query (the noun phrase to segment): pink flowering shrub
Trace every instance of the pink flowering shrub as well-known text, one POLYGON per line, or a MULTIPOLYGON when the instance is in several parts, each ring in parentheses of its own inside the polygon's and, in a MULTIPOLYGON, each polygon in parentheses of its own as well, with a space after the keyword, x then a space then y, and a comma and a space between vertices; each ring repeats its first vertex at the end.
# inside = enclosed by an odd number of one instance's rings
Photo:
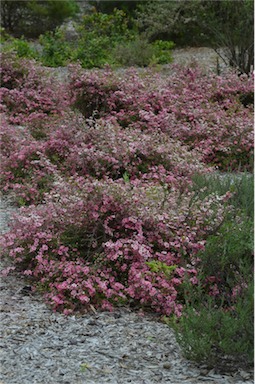
MULTIPOLYGON (((115 305, 131 303, 168 315, 180 316, 187 296, 185 291, 187 283, 194 287, 200 284, 201 254, 209 237, 220 229, 227 213, 226 203, 231 196, 230 192, 219 195, 212 193, 204 199, 192 189, 192 175, 211 173, 215 164, 221 169, 234 168, 248 169, 253 147, 251 132, 252 107, 250 103, 252 80, 230 74, 225 78, 204 75, 196 68, 174 72, 167 78, 151 72, 139 74, 133 70, 118 74, 109 70, 81 73, 75 68, 69 88, 70 101, 66 99, 67 89, 46 78, 40 68, 29 62, 18 62, 11 58, 4 58, 2 68, 3 119, 1 129, 1 174, 0 183, 4 193, 9 193, 22 208, 1 240, 3 255, 11 258, 17 270, 27 276, 35 286, 43 291, 48 302, 57 310, 67 314, 77 310, 86 311, 92 307, 110 309, 115 305), (22 123, 22 127, 13 125, 22 123)), ((220 294, 222 281, 219 276, 208 272, 203 278, 204 293, 215 297, 220 294)))
POLYGON ((74 170, 81 175, 89 175, 98 178, 102 178, 106 176, 115 180, 123 177, 123 174, 127 173, 131 179, 144 177, 151 178, 153 173, 155 177, 158 181, 171 182, 176 181, 181 178, 188 177, 195 173, 201 173, 207 171, 199 161, 200 155, 195 151, 189 151, 177 141, 170 138, 166 135, 158 132, 144 133, 137 129, 123 129, 116 123, 105 122, 100 120, 91 126, 87 125, 82 133, 80 129, 68 141, 66 133, 70 131, 65 128, 53 133, 56 143, 53 149, 51 138, 51 151, 55 150, 54 154, 60 153, 56 146, 63 145, 69 153, 65 163, 70 170, 74 170), (64 132, 66 143, 63 143, 63 132, 64 132))
POLYGON ((191 149, 196 148, 200 150, 204 162, 215 165, 221 170, 234 169, 251 169, 252 165, 253 143, 253 106, 252 102, 253 86, 253 79, 245 76, 240 77, 232 73, 223 78, 212 74, 205 76, 198 68, 186 69, 177 68, 175 72, 167 78, 148 71, 142 76, 133 70, 127 71, 121 76, 108 70, 83 73, 75 67, 70 87, 71 103, 82 112, 85 117, 95 116, 117 121, 123 128, 128 127, 136 128, 150 132, 159 130, 164 132, 171 137, 179 140, 191 149))
POLYGON ((67 313, 79 309, 88 310, 91 305, 108 309, 114 304, 133 301, 147 307, 168 315, 174 313, 179 317, 182 307, 182 285, 187 276, 193 284, 197 284, 196 253, 204 247, 206 236, 221 224, 225 214, 223 198, 212 196, 203 201, 197 201, 192 192, 181 197, 178 191, 166 192, 162 186, 153 184, 142 187, 132 187, 122 182, 117 183, 111 180, 94 182, 81 178, 71 178, 69 183, 59 181, 52 192, 48 196, 43 206, 23 208, 13 223, 11 231, 3 236, 1 243, 5 252, 12 258, 14 263, 26 275, 31 277, 46 294, 47 300, 57 309, 67 313))
POLYGON ((27 205, 42 202, 44 193, 50 190, 54 179, 56 176, 56 168, 44 155, 44 151, 43 144, 36 141, 32 138, 29 132, 26 128, 18 129, 10 125, 3 116, 0 135, 1 139, 1 151, 0 155, 1 169, 0 184, 4 193, 12 191, 15 196, 16 202, 20 205, 27 205))
POLYGON ((81 176, 94 177, 101 179, 106 177, 116 180, 126 177, 132 184, 154 182, 158 184, 164 184, 168 189, 178 185, 185 189, 190 182, 191 176, 195 173, 204 173, 209 171, 199 162, 199 155, 195 150, 190 151, 163 133, 155 132, 150 134, 144 133, 137 129, 122 129, 117 123, 105 122, 101 120, 92 125, 71 113, 57 122, 43 125, 43 133, 38 141, 33 137, 37 124, 29 124, 27 128, 19 129, 17 137, 12 139, 17 129, 5 122, 2 127, 2 141, 3 151, 1 155, 1 161, 2 173, 0 182, 5 192, 12 190, 20 205, 38 203, 43 201, 45 193, 53 187, 53 182, 57 175, 64 177, 77 174, 81 176))
POLYGON ((2 54, 1 59, 1 79, 0 98, 1 102, 0 106, 1 110, 7 113, 10 122, 14 124, 23 124, 27 121, 41 120, 50 116, 55 116, 61 114, 67 102, 64 89, 58 86, 58 84, 47 76, 43 69, 33 62, 25 59, 19 60, 11 54, 2 54))

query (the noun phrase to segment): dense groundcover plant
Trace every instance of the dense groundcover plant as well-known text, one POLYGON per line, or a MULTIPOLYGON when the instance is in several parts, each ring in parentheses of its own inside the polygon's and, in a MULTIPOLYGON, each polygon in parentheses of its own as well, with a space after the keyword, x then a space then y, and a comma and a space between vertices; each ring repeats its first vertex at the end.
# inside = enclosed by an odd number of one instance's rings
POLYGON ((72 104, 81 111, 85 117, 99 116, 109 120, 116 120, 123 128, 130 127, 150 132, 158 130, 173 138, 178 139, 191 149, 196 148, 202 153, 204 163, 217 165, 220 170, 252 169, 253 143, 253 81, 252 77, 242 76, 238 77, 235 73, 230 73, 223 78, 212 74, 206 77, 199 68, 182 69, 178 68, 167 78, 162 78, 159 74, 148 71, 141 76, 133 70, 126 71, 124 75, 120 76, 109 69, 83 74, 77 67, 73 69, 73 77, 70 87, 72 104))
POLYGON ((246 221, 239 211, 233 213, 236 192, 231 185, 223 190, 214 190, 205 185, 195 189, 194 175, 207 179, 215 169, 212 165, 224 170, 231 169, 249 170, 252 153, 252 79, 229 74, 223 78, 213 75, 205 76, 198 68, 184 69, 177 68, 167 77, 150 70, 115 72, 109 70, 85 72, 72 66, 73 75, 68 87, 59 85, 52 76, 47 79, 34 64, 15 61, 12 57, 3 59, 3 115, 1 131, 1 188, 21 206, 7 233, 1 239, 3 254, 11 259, 17 271, 28 277, 35 288, 41 290, 53 308, 66 314, 98 308, 110 309, 115 305, 131 304, 179 319, 191 303, 190 292, 202 291, 206 308, 208 298, 212 298, 221 313, 231 313, 240 307, 236 299, 238 292, 243 293, 248 281, 238 263, 239 247, 235 255, 235 267, 229 254, 229 260, 220 273, 222 249, 218 249, 212 269, 209 262, 214 254, 214 243, 228 235, 233 244, 228 228, 237 222, 243 226, 246 221))
POLYGON ((43 201, 44 193, 50 190, 53 182, 57 176, 57 168, 44 154, 45 151, 43 143, 35 140, 31 135, 28 129, 15 127, 9 124, 5 115, 2 115, 2 123, 0 136, 1 138, 1 151, 0 155, 1 169, 0 183, 3 193, 12 192, 14 199, 20 206, 24 205, 28 205, 32 203, 39 203, 43 201))
POLYGON ((2 245, 19 269, 36 281, 46 294, 48 300, 54 307, 67 313, 74 310, 88 308, 92 305, 97 307, 110 308, 113 303, 122 303, 133 301, 167 315, 174 313, 180 317, 182 306, 182 284, 187 277, 192 284, 197 284, 196 253, 204 247, 206 237, 220 225, 224 218, 224 202, 226 196, 221 197, 213 195, 203 201, 198 201, 192 193, 181 197, 178 190, 166 193, 162 186, 154 184, 145 186, 133 187, 123 182, 89 180, 79 177, 73 177, 67 182, 58 180, 53 191, 46 197, 46 204, 22 209, 13 224, 12 230, 3 237, 2 245))
POLYGON ((1 166, 2 170, 0 183, 4 192, 12 191, 19 205, 25 205, 39 203, 43 201, 45 194, 54 188, 54 181, 60 175, 67 178, 71 175, 77 175, 101 179, 108 178, 115 180, 126 178, 134 185, 155 181, 165 185, 166 190, 178 186, 184 190, 190 182, 192 174, 209 172, 199 161, 199 155, 195 150, 189 151, 163 133, 144 133, 137 129, 122 129, 117 123, 105 122, 101 120, 91 125, 90 121, 86 122, 81 117, 69 112, 60 120, 39 124, 35 122, 19 129, 12 126, 3 118, 1 138, 2 139, 1 166))
POLYGON ((38 66, 35 62, 24 59, 20 60, 16 58, 14 54, 11 53, 1 54, 1 79, 0 98, 1 102, 0 106, 1 110, 7 113, 10 122, 14 124, 22 124, 27 121, 32 121, 60 115, 66 104, 66 99, 63 88, 59 87, 57 83, 48 78, 44 70, 38 66))

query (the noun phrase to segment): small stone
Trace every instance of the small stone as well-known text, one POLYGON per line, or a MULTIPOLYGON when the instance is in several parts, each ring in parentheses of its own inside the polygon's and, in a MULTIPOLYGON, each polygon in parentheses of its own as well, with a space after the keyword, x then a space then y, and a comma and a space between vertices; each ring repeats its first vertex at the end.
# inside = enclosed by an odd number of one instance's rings
POLYGON ((251 379, 250 378, 250 374, 249 373, 242 370, 240 370, 239 373, 241 377, 245 380, 251 379))
POLYGON ((170 370, 171 368, 171 364, 169 363, 164 363, 163 366, 164 369, 170 370))
POLYGON ((204 376, 208 375, 209 371, 208 369, 201 369, 200 372, 201 375, 204 376))

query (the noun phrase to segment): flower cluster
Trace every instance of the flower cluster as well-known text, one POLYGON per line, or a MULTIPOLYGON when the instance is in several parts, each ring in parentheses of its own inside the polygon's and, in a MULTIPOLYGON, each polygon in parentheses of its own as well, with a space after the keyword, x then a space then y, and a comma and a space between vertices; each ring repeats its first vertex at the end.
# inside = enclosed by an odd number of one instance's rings
MULTIPOLYGON (((20 63, 6 57, 3 61, 3 115, 1 131, 1 185, 4 192, 12 194, 21 208, 11 224, 10 231, 2 237, 1 244, 4 254, 12 259, 17 269, 31 279, 36 286, 44 292, 47 300, 54 308, 67 314, 77 310, 88 310, 92 307, 109 309, 113 306, 131 302, 167 315, 181 316, 185 284, 198 285, 199 262, 197 253, 204 249, 208 236, 218 230, 224 220, 227 201, 232 196, 229 192, 222 196, 212 194, 205 199, 192 190, 192 175, 210 173, 213 169, 208 163, 224 169, 228 167, 248 169, 252 149, 251 128, 252 109, 249 103, 251 80, 230 75, 225 78, 205 76, 197 69, 175 71, 167 78, 151 71, 140 74, 132 70, 122 73, 113 73, 109 69, 80 74, 78 69, 73 68, 73 77, 68 87, 42 77, 41 68, 36 68, 33 63, 20 63), (15 121, 23 126, 14 126, 15 121)), ((217 295, 219 281, 210 281, 215 277, 209 276, 205 291, 217 295)))
POLYGON ((167 78, 148 71, 143 76, 139 76, 133 69, 126 71, 122 77, 108 70, 82 74, 78 68, 73 69, 73 77, 70 87, 71 101, 87 118, 93 115, 116 121, 123 127, 137 128, 149 132, 162 131, 173 139, 177 139, 191 149, 196 148, 202 153, 204 163, 215 164, 220 170, 251 169, 252 165, 253 143, 253 79, 246 76, 239 77, 232 73, 223 78, 212 74, 205 76, 199 68, 182 69, 177 67, 175 71, 167 78))
POLYGON ((90 306, 110 308, 114 304, 122 304, 131 300, 145 307, 153 308, 160 313, 180 315, 182 306, 181 299, 181 287, 186 279, 196 285, 196 253, 203 248, 207 234, 217 228, 223 219, 225 209, 222 197, 212 196, 206 200, 197 202, 192 192, 180 198, 178 191, 168 192, 163 205, 160 196, 165 193, 159 186, 156 196, 153 190, 156 186, 134 187, 112 181, 96 181, 92 182, 82 178, 71 178, 68 183, 64 181, 58 183, 52 192, 48 194, 44 205, 22 208, 12 225, 11 231, 2 238, 2 245, 17 266, 26 275, 38 280, 38 286, 44 289, 48 301, 57 309, 71 311, 79 309, 87 310, 90 306), (155 263, 162 266, 155 271, 155 263))
POLYGON ((46 75, 45 71, 33 62, 24 59, 19 61, 11 54, 2 54, 1 59, 1 77, 0 100, 1 100, 0 109, 8 114, 9 120, 12 124, 24 124, 24 122, 44 119, 48 117, 61 114, 67 102, 66 96, 63 87, 60 87, 46 75))

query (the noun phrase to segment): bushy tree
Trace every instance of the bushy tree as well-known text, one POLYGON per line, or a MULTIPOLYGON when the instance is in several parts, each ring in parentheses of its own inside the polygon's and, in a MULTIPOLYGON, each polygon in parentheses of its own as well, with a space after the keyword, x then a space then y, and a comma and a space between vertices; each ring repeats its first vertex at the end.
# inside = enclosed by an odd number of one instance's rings
POLYGON ((73 0, 60 0, 56 1, 52 0, 44 0, 12 1, 4 0, 1 3, 1 12, 2 16, 1 21, 1 26, 5 28, 10 33, 16 36, 24 35, 28 37, 36 37, 48 30, 52 30, 58 25, 62 23, 66 18, 74 15, 78 8, 77 3, 73 0))
POLYGON ((181 0, 168 1, 161 0, 157 1, 151 1, 145 4, 144 2, 138 6, 136 13, 136 18, 140 31, 144 32, 147 37, 151 42, 158 39, 173 40, 179 45, 192 44, 199 44, 203 39, 203 35, 198 30, 196 22, 197 18, 197 12, 199 0, 191 1, 181 0))
POLYGON ((129 15, 130 15, 134 14, 135 10, 136 10, 137 6, 143 3, 148 3, 148 0, 142 1, 133 0, 135 1, 121 0, 117 1, 93 0, 92 0, 88 2, 90 5, 95 7, 99 12, 110 13, 116 8, 124 11, 129 15))
POLYGON ((239 0, 235 1, 227 0, 196 0, 192 1, 184 0, 176 0, 171 2, 163 1, 153 1, 145 5, 141 5, 136 16, 140 29, 147 35, 150 40, 161 39, 170 39, 182 45, 207 45, 212 47, 232 66, 236 68, 242 73, 249 73, 254 60, 254 42, 253 38, 254 32, 253 0, 239 0), (224 53, 219 49, 224 47, 224 53))
POLYGON ((215 48, 216 52, 222 55, 219 49, 224 47, 223 59, 224 57, 230 65, 236 68, 242 73, 250 73, 254 60, 254 25, 253 0, 240 0, 236 1, 226 0, 221 1, 201 1, 201 11, 199 23, 204 32, 208 34, 211 44, 215 48))

